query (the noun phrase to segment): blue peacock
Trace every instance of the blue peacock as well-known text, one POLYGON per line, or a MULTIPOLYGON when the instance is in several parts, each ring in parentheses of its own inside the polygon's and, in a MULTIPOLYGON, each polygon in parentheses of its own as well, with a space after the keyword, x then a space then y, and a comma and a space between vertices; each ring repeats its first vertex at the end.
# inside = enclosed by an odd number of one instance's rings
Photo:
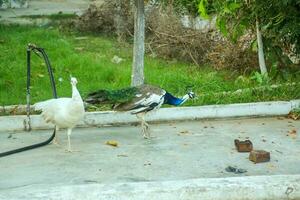
POLYGON ((145 84, 140 86, 134 87, 130 87, 117 90, 106 90, 102 89, 88 94, 85 100, 86 103, 97 105, 98 104, 113 104, 113 109, 117 111, 129 111, 137 116, 137 118, 141 121, 142 133, 144 138, 150 138, 149 124, 145 120, 145 114, 151 111, 159 109, 163 104, 167 104, 176 106, 180 106, 189 99, 194 99, 195 95, 192 91, 186 92, 188 93, 181 98, 177 98, 165 90, 159 87, 151 85, 145 84))

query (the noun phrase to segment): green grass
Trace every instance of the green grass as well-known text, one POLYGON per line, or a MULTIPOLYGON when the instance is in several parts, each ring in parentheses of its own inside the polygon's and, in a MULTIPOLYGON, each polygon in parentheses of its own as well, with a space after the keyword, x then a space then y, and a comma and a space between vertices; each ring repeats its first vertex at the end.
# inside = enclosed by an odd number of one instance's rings
MULTIPOLYGON (((60 32, 55 28, 46 28, 14 26, 6 26, 0 25, 0 105, 22 104, 26 104, 26 47, 28 43, 34 43, 41 47, 45 48, 53 67, 59 97, 71 96, 71 87, 69 81, 69 75, 71 74, 79 80, 78 88, 83 96, 92 91, 102 88, 107 88, 112 89, 126 87, 130 85, 130 78, 132 58, 132 48, 131 44, 118 44, 114 38, 110 38, 106 36, 86 35, 75 33, 64 33, 60 32), (115 54, 125 60, 119 64, 115 64, 110 61, 115 54), (77 38, 82 36, 87 37, 87 39, 77 38)), ((185 104, 188 105, 198 105, 221 104, 277 100, 288 100, 300 97, 300 89, 299 85, 291 87, 285 86, 271 90, 255 90, 246 92, 239 95, 233 94, 225 94, 219 93, 225 91, 234 91, 238 89, 260 86, 257 82, 246 76, 238 77, 241 75, 230 70, 216 71, 207 65, 200 68, 191 64, 159 59, 146 56, 145 61, 145 77, 146 83, 158 85, 167 90, 175 95, 181 96, 185 93, 187 85, 193 85, 198 98, 185 104)), ((51 93, 49 79, 44 62, 42 59, 33 54, 32 57, 32 89, 31 94, 33 103, 39 101, 51 98, 51 93)), ((288 75, 286 82, 281 79, 272 80, 270 84, 276 84, 292 82, 299 82, 299 73, 288 75)))

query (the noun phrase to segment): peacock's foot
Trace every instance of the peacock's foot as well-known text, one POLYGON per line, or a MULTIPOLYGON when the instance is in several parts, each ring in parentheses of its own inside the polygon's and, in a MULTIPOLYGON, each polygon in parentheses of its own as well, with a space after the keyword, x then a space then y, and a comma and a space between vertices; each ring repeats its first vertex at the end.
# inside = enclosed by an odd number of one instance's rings
POLYGON ((150 135, 143 135, 144 139, 152 139, 157 138, 157 136, 153 136, 149 134, 150 135))
POLYGON ((58 142, 59 141, 54 139, 52 142, 52 144, 59 146, 60 146, 60 143, 58 142))
POLYGON ((148 132, 148 128, 146 127, 142 127, 142 134, 144 139, 149 139, 150 138, 150 134, 148 132))
POLYGON ((66 148, 68 149, 65 149, 66 154, 67 153, 72 153, 79 152, 81 151, 77 150, 66 148))
POLYGON ((150 136, 146 135, 148 134, 143 134, 143 138, 146 139, 150 139, 150 136))
POLYGON ((146 139, 150 139, 151 138, 150 133, 147 129, 146 130, 142 130, 142 134, 145 140, 146 139))

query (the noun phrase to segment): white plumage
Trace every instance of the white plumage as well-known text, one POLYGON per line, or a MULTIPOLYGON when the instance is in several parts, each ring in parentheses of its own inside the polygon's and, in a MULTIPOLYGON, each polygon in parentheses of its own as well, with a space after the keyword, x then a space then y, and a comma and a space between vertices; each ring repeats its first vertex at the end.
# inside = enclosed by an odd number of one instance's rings
MULTIPOLYGON (((68 140, 68 151, 71 151, 71 145, 70 138, 72 130, 83 116, 84 114, 84 104, 79 92, 76 87, 77 82, 76 78, 72 77, 71 79, 72 91, 72 98, 64 98, 52 99, 34 104, 34 109, 42 111, 41 115, 47 123, 51 123, 55 125, 57 129, 60 128, 67 128, 68 140)), ((56 137, 55 140, 56 142, 56 137)))

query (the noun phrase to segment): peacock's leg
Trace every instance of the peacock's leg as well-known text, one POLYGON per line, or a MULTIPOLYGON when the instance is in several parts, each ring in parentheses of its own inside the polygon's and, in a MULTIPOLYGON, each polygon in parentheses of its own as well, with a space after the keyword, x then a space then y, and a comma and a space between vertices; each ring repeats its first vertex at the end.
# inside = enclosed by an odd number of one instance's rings
POLYGON ((57 136, 59 129, 59 127, 57 126, 55 126, 56 131, 55 136, 52 143, 56 145, 60 145, 58 141, 58 137, 57 136))
POLYGON ((144 123, 146 133, 146 137, 148 138, 152 137, 150 135, 150 130, 148 129, 150 129, 149 125, 145 120, 144 123))
POLYGON ((145 113, 142 113, 141 120, 142 118, 142 128, 143 136, 145 139, 149 139, 150 137, 149 126, 147 122, 145 120, 145 113))
POLYGON ((68 147, 67 151, 70 152, 72 152, 71 146, 71 142, 70 138, 72 131, 71 127, 70 129, 69 127, 67 131, 68 139, 68 147))
POLYGON ((137 113, 137 117, 141 122, 141 124, 142 134, 145 139, 148 139, 147 132, 147 128, 145 123, 146 123, 144 119, 144 115, 146 114, 143 113, 139 113, 138 115, 137 113))

